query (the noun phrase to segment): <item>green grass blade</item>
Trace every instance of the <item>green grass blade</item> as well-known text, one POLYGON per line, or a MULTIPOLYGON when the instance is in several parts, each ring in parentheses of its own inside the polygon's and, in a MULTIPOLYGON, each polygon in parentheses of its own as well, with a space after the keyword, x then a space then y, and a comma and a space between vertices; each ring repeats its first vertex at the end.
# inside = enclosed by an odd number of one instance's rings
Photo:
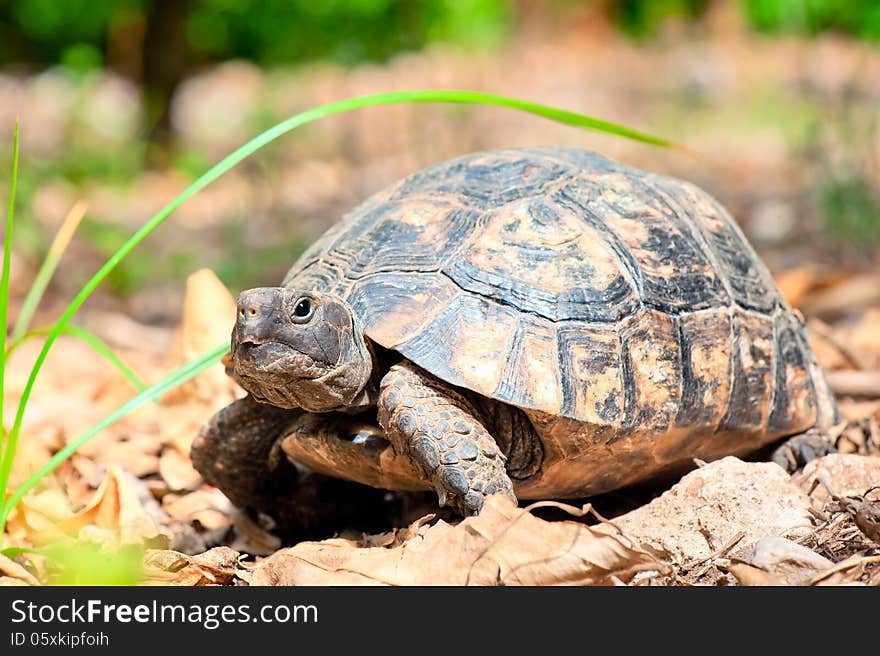
POLYGON ((409 92, 405 91, 379 95, 398 96, 398 100, 391 102, 430 103, 443 102, 447 103, 492 105, 504 107, 529 113, 571 126, 619 136, 651 145, 682 150, 688 150, 683 146, 667 139, 632 129, 623 125, 579 113, 509 97, 488 93, 458 90, 422 90, 409 92))
MULTIPOLYGON (((96 335, 80 327, 69 324, 62 329, 61 333, 70 336, 83 342, 104 358, 120 372, 124 377, 130 381, 137 391, 144 391, 148 386, 121 359, 111 348, 96 335)), ((7 359, 23 343, 29 339, 47 335, 53 329, 52 325, 31 330, 18 337, 13 339, 6 351, 7 359)))
POLYGON ((110 272, 142 241, 188 199, 246 158, 270 142, 298 127, 328 116, 366 107, 403 103, 451 103, 496 105, 520 110, 573 126, 615 134, 658 146, 677 147, 673 142, 593 117, 508 97, 478 92, 449 90, 417 90, 373 94, 331 103, 297 114, 277 124, 240 147, 202 175, 133 234, 84 286, 55 323, 35 361, 24 388, 10 432, 0 468, 0 491, 5 490, 8 480, 26 405, 38 374, 52 345, 72 316, 110 272))
POLYGON ((209 367, 220 361, 229 348, 228 343, 224 343, 176 370, 158 382, 139 393, 103 420, 88 430, 55 454, 47 463, 18 486, 0 512, 0 535, 2 535, 9 512, 22 500, 25 495, 91 438, 118 421, 146 402, 158 399, 162 394, 194 377, 209 367))
MULTIPOLYGON (((19 152, 19 121, 16 120, 13 143, 13 158, 10 188, 9 204, 4 241, 4 255, 2 269, 0 276, 0 329, 0 383, 0 455, 4 454, 7 448, 5 426, 3 419, 5 388, 6 344, 6 334, 8 322, 9 283, 10 275, 11 247, 13 233, 14 213, 18 168, 19 152)), ((0 495, 5 494, 5 484, 1 484, 0 489, 0 495)))
POLYGON ((25 334, 36 309, 56 269, 58 264, 82 219, 86 216, 87 204, 83 201, 79 201, 71 208, 56 235, 42 264, 24 300, 12 333, 12 339, 16 340, 25 334))

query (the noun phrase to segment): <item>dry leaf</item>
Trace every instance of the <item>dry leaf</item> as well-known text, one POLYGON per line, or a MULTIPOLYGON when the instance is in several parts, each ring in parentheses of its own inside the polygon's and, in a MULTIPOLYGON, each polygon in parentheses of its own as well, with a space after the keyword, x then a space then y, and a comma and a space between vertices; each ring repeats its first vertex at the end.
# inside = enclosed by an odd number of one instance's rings
POLYGON ((163 538, 151 516, 145 510, 129 477, 119 467, 112 467, 89 504, 73 516, 59 522, 52 528, 47 529, 38 536, 34 536, 35 542, 43 542, 65 535, 79 538, 88 541, 123 545, 130 544, 141 544, 163 538))
POLYGON ((748 586, 778 586, 787 585, 784 580, 759 568, 745 562, 736 560, 731 562, 728 566, 724 568, 731 572, 741 585, 748 586))
MULTIPOLYGON (((211 269, 202 269, 190 275, 187 279, 182 321, 172 352, 171 360, 173 366, 178 366, 195 358, 229 339, 231 331, 236 319, 236 300, 211 269)), ((218 409, 234 400, 237 390, 235 383, 226 376, 224 368, 218 364, 170 392, 164 400, 168 403, 183 403, 197 401, 218 409)))
POLYGON ((848 346, 851 351, 859 355, 862 368, 875 371, 880 370, 880 308, 873 307, 866 310, 858 322, 846 336, 848 346))
POLYGON ((0 555, 0 585, 39 585, 39 581, 25 568, 20 564, 1 554, 0 555))
POLYGON ((171 447, 164 449, 159 461, 159 474, 166 483, 170 490, 194 490, 201 482, 201 476, 193 467, 188 456, 183 456, 176 448, 171 447))
POLYGON ((389 547, 361 547, 355 541, 336 538, 320 542, 304 542, 261 561, 253 572, 252 585, 349 585, 353 584, 392 585, 493 585, 612 584, 614 578, 628 582, 637 571, 663 570, 664 566, 647 553, 635 548, 624 536, 600 534, 583 524, 572 521, 548 522, 534 516, 500 495, 489 497, 479 516, 467 518, 455 526, 442 521, 430 526, 421 525, 411 531, 402 544, 389 547))
POLYGON ((841 273, 832 281, 820 288, 813 289, 801 299, 799 306, 805 315, 810 316, 833 317, 843 315, 851 312, 853 308, 860 308, 880 303, 880 274, 872 273, 841 273))
POLYGON ((261 556, 269 555, 281 548, 281 540, 259 525, 258 525, 247 513, 235 510, 232 518, 236 533, 236 538, 232 543, 232 548, 240 552, 261 556))
POLYGON ((777 286, 788 304, 794 307, 799 307, 804 298, 813 288, 817 280, 817 276, 816 272, 813 268, 803 267, 799 267, 782 272, 777 275, 775 279, 777 286))
POLYGON ((203 486, 202 488, 191 493, 180 496, 169 494, 162 499, 163 508, 170 516, 179 521, 187 523, 197 521, 208 530, 215 530, 231 524, 232 507, 227 497, 214 487, 203 486))
POLYGON ((232 583, 235 578, 242 578, 249 575, 239 563, 240 554, 229 547, 216 547, 204 553, 194 556, 168 550, 151 550, 147 552, 144 562, 144 571, 147 585, 167 585, 186 586, 219 585, 232 583))

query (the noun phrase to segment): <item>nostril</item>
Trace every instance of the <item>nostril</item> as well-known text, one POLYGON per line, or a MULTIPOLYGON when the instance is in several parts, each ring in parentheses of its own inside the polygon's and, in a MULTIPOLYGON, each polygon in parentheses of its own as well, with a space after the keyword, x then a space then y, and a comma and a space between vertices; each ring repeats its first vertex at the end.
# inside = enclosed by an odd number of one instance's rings
POLYGON ((255 317, 258 313, 256 308, 252 306, 244 308, 240 308, 238 313, 241 318, 251 317, 255 317))

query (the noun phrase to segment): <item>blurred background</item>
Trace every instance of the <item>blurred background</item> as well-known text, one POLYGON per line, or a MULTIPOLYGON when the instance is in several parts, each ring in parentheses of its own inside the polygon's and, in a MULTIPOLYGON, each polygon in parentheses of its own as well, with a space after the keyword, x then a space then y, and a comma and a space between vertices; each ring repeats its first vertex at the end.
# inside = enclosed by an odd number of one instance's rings
POLYGON ((511 95, 587 113, 674 139, 697 152, 692 156, 564 127, 501 109, 434 105, 383 107, 331 118, 276 141, 188 202, 121 265, 89 306, 92 310, 122 313, 145 325, 177 322, 186 274, 209 265, 232 290, 277 282, 302 249, 346 210, 395 179, 441 160, 478 149, 550 144, 592 148, 630 164, 687 178, 706 188, 731 210, 775 273, 812 267, 870 269, 880 256, 880 2, 871 0, 160 0, 17 0, 0 4, 0 197, 7 199, 14 121, 21 118, 22 147, 13 282, 19 298, 26 290, 56 231, 77 201, 87 202, 87 214, 51 286, 43 312, 49 318, 137 227, 222 156, 267 127, 295 112, 353 95, 412 88, 467 88, 511 95))

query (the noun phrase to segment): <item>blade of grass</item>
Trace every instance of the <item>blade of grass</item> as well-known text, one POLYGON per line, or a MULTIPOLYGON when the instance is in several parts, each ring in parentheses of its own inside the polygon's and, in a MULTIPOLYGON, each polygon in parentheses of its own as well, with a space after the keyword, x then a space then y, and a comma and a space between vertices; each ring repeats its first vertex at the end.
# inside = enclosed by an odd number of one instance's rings
MULTIPOLYGON (((60 332, 82 341, 119 370, 121 374, 126 377, 139 392, 145 390, 147 386, 119 357, 111 348, 96 335, 80 327, 68 324, 60 332)), ((6 351, 7 359, 23 343, 29 339, 47 335, 52 330, 52 326, 47 326, 28 331, 12 341, 6 351)))
MULTIPOLYGON (((14 210, 18 170, 19 150, 19 122, 17 118, 15 125, 13 144, 13 159, 11 176, 9 205, 4 240, 4 256, 0 281, 0 330, 0 373, 0 456, 4 455, 7 448, 6 439, 7 435, 3 418, 5 389, 6 339, 8 311, 11 248, 14 220, 14 210)), ((5 484, 0 489, 0 494, 5 493, 5 484)))
POLYGON ((20 338, 27 330, 34 313, 57 266, 81 221, 85 217, 88 206, 86 202, 81 200, 74 204, 61 225, 37 274, 24 300, 12 333, 12 340, 20 338))
POLYGON ((103 430, 115 423, 146 402, 158 399, 162 394, 194 377, 219 361, 229 348, 228 343, 224 343, 171 373, 160 381, 142 391, 94 426, 89 429, 54 455, 47 463, 18 486, 0 511, 0 535, 2 535, 8 515, 27 493, 90 439, 103 430))
POLYGON ((382 93, 347 99, 323 105, 292 116, 267 130, 234 151, 202 175, 133 234, 83 287, 55 323, 34 363, 21 397, 0 466, 0 493, 5 493, 26 405, 38 374, 53 343, 71 317, 112 270, 144 239, 188 199, 246 158, 270 142, 298 127, 328 116, 366 107, 402 103, 450 103, 495 105, 519 110, 573 126, 610 133, 658 146, 682 148, 668 140, 634 130, 618 124, 577 113, 513 98, 479 92, 452 90, 418 90, 382 93))

